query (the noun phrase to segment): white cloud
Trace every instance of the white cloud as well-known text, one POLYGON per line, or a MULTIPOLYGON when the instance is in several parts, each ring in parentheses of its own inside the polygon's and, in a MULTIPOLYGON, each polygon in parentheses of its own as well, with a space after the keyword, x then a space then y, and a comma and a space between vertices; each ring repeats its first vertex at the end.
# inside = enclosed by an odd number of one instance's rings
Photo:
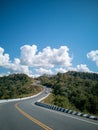
POLYGON ((15 57, 14 62, 17 66, 18 65, 20 64, 20 59, 16 58, 15 57))
POLYGON ((8 65, 2 66, 3 67, 7 69, 12 72, 17 73, 24 73, 29 75, 31 73, 28 66, 24 65, 22 65, 16 62, 16 59, 15 62, 11 63, 6 64, 8 65))
POLYGON ((17 73, 24 73, 29 75, 30 74, 30 70, 29 70, 28 66, 23 65, 19 64, 12 63, 7 66, 6 67, 6 68, 11 70, 12 72, 17 73))
POLYGON ((4 55, 4 49, 0 47, 0 66, 5 66, 10 62, 9 60, 10 58, 9 59, 9 54, 7 54, 5 53, 4 55))
POLYGON ((79 65, 75 66, 77 67, 70 67, 62 68, 58 68, 54 69, 56 70, 56 72, 66 73, 67 71, 71 71, 84 72, 92 72, 88 67, 86 64, 81 64, 79 65))
POLYGON ((69 67, 68 70, 72 71, 85 72, 92 72, 88 67, 86 64, 81 64, 79 65, 75 66, 77 67, 69 67))
MULTIPOLYGON (((38 51, 37 46, 35 45, 29 46, 31 45, 25 45, 20 48, 21 52, 21 54, 20 58, 14 58, 12 62, 10 59, 10 58, 9 54, 5 53, 4 54, 4 49, 0 47, 0 67, 6 68, 11 73, 24 73, 30 76, 36 77, 44 74, 49 74, 49 75, 58 73, 59 72, 64 73, 70 70, 71 71, 91 72, 86 64, 80 64, 75 67, 72 66, 72 62, 73 58, 69 55, 69 48, 66 46, 62 46, 58 48, 53 48, 49 47, 49 46, 45 48, 41 51, 38 51), (34 71, 31 71, 32 70, 34 71)), ((98 50, 94 51, 92 51, 87 54, 87 57, 92 59, 92 60, 96 62, 96 63, 98 67, 98 50)))
POLYGON ((20 48, 21 50, 21 60, 22 64, 25 64, 29 66, 33 66, 32 65, 35 55, 37 51, 37 46, 35 45, 29 46, 31 45, 25 45, 20 48))
POLYGON ((53 55, 50 57, 50 62, 55 65, 67 66, 71 66, 72 64, 71 63, 72 59, 69 55, 68 50, 69 52, 69 48, 66 46, 62 46, 58 49, 53 48, 55 49, 53 49, 51 54, 53 55))
POLYGON ((71 60, 72 60, 69 56, 68 52, 69 50, 66 46, 62 46, 58 49, 53 49, 50 47, 48 47, 44 48, 40 53, 39 51, 37 55, 36 52, 37 54, 37 46, 35 45, 29 46, 31 45, 25 45, 21 47, 21 55, 20 59, 18 58, 14 58, 14 61, 10 61, 10 59, 9 54, 4 53, 4 49, 0 47, 0 66, 9 70, 9 72, 14 73, 12 72, 17 73, 23 73, 34 76, 34 75, 38 76, 44 74, 53 74, 52 70, 50 68, 55 66, 62 65, 68 66, 71 65, 71 60), (36 74, 32 74, 32 73, 29 68, 30 66, 34 67, 34 68, 36 72, 36 74), (36 68, 36 67, 41 67, 37 69, 36 68))
POLYGON ((51 75, 53 74, 52 70, 50 69, 38 68, 40 69, 36 69, 36 72, 40 75, 46 74, 51 75))
POLYGON ((61 46, 61 47, 57 49, 49 47, 44 48, 40 53, 39 51, 36 55, 37 50, 37 46, 35 45, 29 46, 31 45, 24 45, 26 46, 22 46, 21 49, 21 63, 29 66, 33 66, 38 67, 36 66, 42 67, 51 68, 55 66, 55 65, 66 66, 70 66, 72 65, 71 61, 72 63, 72 58, 70 57, 68 52, 69 50, 70 49, 66 46, 61 46))
POLYGON ((89 58, 96 63, 97 67, 98 65, 98 50, 94 50, 92 51, 87 54, 87 58, 89 58))
POLYGON ((58 74, 58 72, 63 73, 67 72, 68 70, 64 68, 56 68, 55 70, 58 74))
POLYGON ((11 73, 9 72, 5 73, 0 73, 0 77, 7 76, 11 73))
POLYGON ((10 61, 10 59, 9 54, 4 54, 4 49, 0 47, 0 66, 7 69, 12 72, 17 73, 24 73, 29 75, 31 73, 28 67, 29 66, 23 65, 20 64, 20 59, 16 58, 15 57, 14 62, 10 61))
POLYGON ((81 65, 77 65, 76 70, 79 71, 86 72, 90 72, 90 70, 87 66, 86 64, 79 64, 81 65))

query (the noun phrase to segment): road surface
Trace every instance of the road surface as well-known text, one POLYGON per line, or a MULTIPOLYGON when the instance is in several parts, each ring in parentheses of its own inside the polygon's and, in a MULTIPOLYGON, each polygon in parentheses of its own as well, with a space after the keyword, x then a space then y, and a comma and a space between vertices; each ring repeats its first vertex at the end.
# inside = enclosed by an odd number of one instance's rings
POLYGON ((34 103, 41 98, 47 95, 49 93, 45 92, 46 90, 39 95, 38 96, 31 99, 23 100, 14 102, 10 102, 2 103, 0 105, 0 130, 98 130, 98 121, 96 121, 79 117, 72 115, 47 109, 42 107, 36 106, 34 103))

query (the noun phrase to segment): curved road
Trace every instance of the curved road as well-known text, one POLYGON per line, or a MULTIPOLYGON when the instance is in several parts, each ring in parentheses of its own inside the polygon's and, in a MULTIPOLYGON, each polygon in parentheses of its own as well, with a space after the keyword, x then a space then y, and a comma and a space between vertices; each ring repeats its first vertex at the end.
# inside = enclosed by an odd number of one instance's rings
POLYGON ((35 105, 34 103, 41 98, 47 95, 48 93, 46 92, 44 92, 48 90, 44 89, 46 90, 36 97, 22 101, 12 102, 1 103, 0 106, 0 130, 98 130, 98 121, 90 120, 91 119, 86 119, 81 117, 77 117, 73 115, 67 114, 60 112, 55 111, 43 108, 35 105))

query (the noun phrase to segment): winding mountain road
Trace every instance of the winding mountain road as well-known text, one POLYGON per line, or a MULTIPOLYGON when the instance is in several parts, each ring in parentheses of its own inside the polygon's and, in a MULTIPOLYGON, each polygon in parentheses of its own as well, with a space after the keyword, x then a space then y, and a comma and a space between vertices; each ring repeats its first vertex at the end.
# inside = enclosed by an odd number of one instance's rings
POLYGON ((17 101, 13 102, 9 102, 1 103, 0 106, 0 130, 98 130, 98 121, 87 119, 80 117, 76 117, 76 116, 64 113, 55 111, 53 110, 46 109, 42 107, 36 106, 34 103, 38 100, 44 97, 49 93, 45 92, 47 91, 45 87, 45 90, 39 95, 30 99, 17 101))

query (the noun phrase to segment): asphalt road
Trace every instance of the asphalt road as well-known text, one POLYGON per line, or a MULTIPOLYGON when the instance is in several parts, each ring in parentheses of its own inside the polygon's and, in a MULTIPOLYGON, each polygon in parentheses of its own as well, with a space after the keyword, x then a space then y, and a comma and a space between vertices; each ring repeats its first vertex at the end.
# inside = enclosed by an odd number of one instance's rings
POLYGON ((31 99, 24 100, 15 102, 11 102, 1 103, 0 106, 0 130, 98 130, 98 121, 96 121, 79 117, 72 115, 47 109, 35 105, 34 102, 47 95, 46 90, 38 96, 31 99))

